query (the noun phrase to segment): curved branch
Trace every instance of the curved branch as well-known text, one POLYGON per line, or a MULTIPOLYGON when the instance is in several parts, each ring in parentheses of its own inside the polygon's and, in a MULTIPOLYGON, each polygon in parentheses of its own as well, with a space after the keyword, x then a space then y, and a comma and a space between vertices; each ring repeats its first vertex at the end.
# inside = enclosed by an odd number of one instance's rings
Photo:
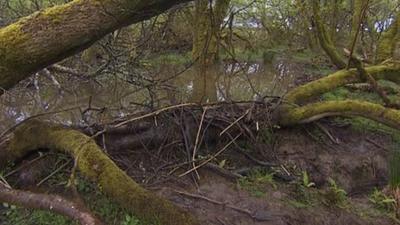
POLYGON ((6 187, 0 183, 0 202, 6 202, 11 204, 18 205, 28 208, 38 209, 43 210, 48 210, 68 217, 79 222, 82 225, 101 225, 103 224, 100 220, 93 216, 91 212, 77 204, 68 200, 57 195, 38 194, 26 191, 14 190, 6 187))
POLYGON ((23 156, 32 150, 44 148, 62 151, 71 154, 77 161, 77 165, 82 174, 96 183, 102 191, 122 206, 126 208, 136 215, 143 221, 153 224, 174 225, 195 225, 200 224, 191 215, 174 205, 170 202, 142 188, 128 176, 125 172, 118 168, 111 159, 106 156, 103 152, 91 138, 77 131, 49 123, 32 120, 23 124, 17 128, 5 151, 0 151, 0 159, 14 160, 23 156))
POLYGON ((279 122, 281 125, 288 126, 292 125, 312 122, 325 117, 334 116, 361 116, 381 123, 396 129, 400 129, 400 111, 395 109, 387 108, 381 105, 364 101, 350 100, 345 100, 343 101, 327 101, 309 104, 305 106, 300 107, 286 108, 283 113, 279 116, 279 122))
POLYGON ((327 31, 326 27, 323 23, 320 14, 320 10, 319 1, 321 0, 313 0, 312 3, 313 14, 314 18, 314 22, 316 29, 317 36, 319 40, 321 46, 329 57, 333 63, 337 68, 342 69, 346 67, 346 63, 344 59, 339 53, 334 45, 332 40, 327 31))
POLYGON ((66 4, 49 8, 35 13, 27 17, 21 19, 17 22, 1 29, 0 30, 0 89, 9 89, 22 80, 26 78, 35 72, 86 48, 107 34, 121 27, 144 20, 161 13, 179 3, 187 2, 191 0, 79 0, 75 0, 66 4))
MULTIPOLYGON (((317 80, 298 87, 289 92, 285 97, 285 100, 292 103, 299 104, 304 102, 308 100, 313 97, 318 96, 324 93, 328 92, 337 88, 344 85, 353 83, 360 82, 360 77, 356 69, 349 70, 341 70, 322 78, 317 80)), ((391 82, 400 83, 400 62, 392 62, 387 64, 372 66, 365 68, 365 71, 377 80, 383 79, 393 81, 391 82)))

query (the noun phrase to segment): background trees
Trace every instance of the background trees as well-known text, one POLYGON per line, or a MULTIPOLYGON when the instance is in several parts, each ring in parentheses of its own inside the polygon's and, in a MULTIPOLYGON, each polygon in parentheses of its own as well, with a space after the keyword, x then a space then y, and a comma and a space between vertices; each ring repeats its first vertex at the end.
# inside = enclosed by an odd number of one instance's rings
MULTIPOLYGON (((137 119, 130 118, 139 112, 158 111, 141 114, 138 118, 154 117, 154 124, 158 125, 157 116, 164 112, 171 116, 155 134, 161 136, 170 133, 183 135, 177 148, 184 151, 190 173, 197 170, 196 162, 203 160, 196 154, 204 136, 217 146, 220 136, 245 117, 251 128, 241 127, 239 136, 230 139, 225 146, 231 145, 244 132, 251 143, 259 140, 251 133, 254 126, 257 134, 260 124, 267 128, 302 124, 334 116, 361 116, 399 130, 399 49, 399 3, 395 1, 313 1, 245 0, 107 1, 13 1, 1 2, 0 57, 0 78, 2 113, 0 118, 1 144, 5 146, 0 155, 15 160, 40 147, 69 152, 84 175, 99 183, 101 188, 144 220, 160 221, 164 224, 198 224, 196 220, 167 201, 144 190, 113 163, 93 140, 106 150, 109 130, 128 129, 137 119), (38 122, 20 123, 31 118, 42 117, 77 128, 92 136, 87 137, 79 132, 52 124, 38 122), (209 108, 220 121, 207 120, 213 131, 210 135, 202 134, 203 121, 209 108), (224 113, 219 101, 235 107, 244 102, 247 108, 243 113, 240 106, 224 113), (171 126, 173 131, 164 132, 170 119, 179 127, 171 126), (91 152, 91 156, 81 156, 81 148, 91 152), (42 135, 38 141, 34 136, 38 132, 42 135), (192 116, 185 114, 185 110, 192 112, 192 116), (366 87, 367 94, 359 87, 366 87), (24 125, 14 130, 19 123, 24 125), (337 92, 346 94, 338 97, 337 92), (230 123, 220 125, 221 121, 230 123), (343 48, 351 52, 346 54, 343 48)), ((135 146, 142 141, 128 137, 127 146, 135 146)))

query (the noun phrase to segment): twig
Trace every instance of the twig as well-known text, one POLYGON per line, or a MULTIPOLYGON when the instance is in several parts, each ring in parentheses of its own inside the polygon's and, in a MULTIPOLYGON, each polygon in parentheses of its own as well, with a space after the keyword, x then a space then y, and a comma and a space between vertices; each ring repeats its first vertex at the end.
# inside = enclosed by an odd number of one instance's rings
MULTIPOLYGON (((199 126, 196 137, 195 144, 193 149, 192 160, 193 161, 192 164, 193 168, 196 168, 195 161, 194 161, 196 157, 197 149, 199 143, 199 139, 202 127, 202 126, 206 112, 208 109, 206 106, 203 111, 199 125, 199 126)), ((197 171, 198 170, 195 170, 197 178, 200 179, 200 177, 197 171)))
POLYGON ((68 160, 68 161, 55 170, 53 172, 43 179, 38 183, 37 184, 36 186, 38 187, 49 179, 56 174, 61 170, 67 166, 71 161, 71 159, 68 160))
POLYGON ((220 132, 219 136, 223 136, 221 135, 223 134, 238 122, 244 118, 250 111, 250 109, 247 109, 245 113, 241 116, 228 126, 222 131, 220 132))
POLYGON ((204 167, 214 171, 220 175, 224 177, 228 178, 232 180, 234 180, 238 179, 243 178, 243 176, 237 173, 230 171, 226 169, 222 168, 219 166, 213 163, 207 163, 204 167))
POLYGON ((317 127, 325 133, 332 142, 336 144, 340 144, 339 140, 337 139, 339 138, 334 138, 331 134, 323 125, 318 122, 315 123, 317 127))
POLYGON ((19 126, 26 122, 35 118, 37 118, 43 116, 52 114, 56 114, 73 110, 78 109, 80 109, 79 105, 74 107, 68 108, 56 111, 47 112, 38 114, 32 116, 27 118, 21 122, 17 124, 14 125, 2 133, 0 135, 0 139, 6 135, 10 133, 14 130, 19 126))
POLYGON ((193 194, 185 192, 175 190, 176 193, 190 197, 207 201, 214 204, 229 208, 236 211, 247 215, 253 219, 257 220, 258 221, 268 221, 272 219, 268 216, 268 218, 264 217, 260 217, 255 215, 256 214, 247 209, 240 208, 232 204, 227 203, 218 201, 201 195, 193 194))
MULTIPOLYGON (((150 113, 145 114, 141 116, 132 118, 124 121, 112 126, 112 128, 117 128, 132 122, 160 114, 162 112, 177 108, 179 108, 189 106, 196 106, 199 104, 195 103, 183 103, 185 104, 181 104, 165 107, 150 113)), ((95 134, 90 137, 93 138, 94 138, 106 132, 107 132, 107 128, 102 129, 104 130, 99 131, 95 134)))
POLYGON ((4 178, 6 178, 12 175, 20 170, 25 167, 39 160, 40 159, 44 158, 45 156, 49 155, 48 153, 42 154, 39 152, 40 155, 37 157, 26 163, 25 163, 17 168, 11 171, 4 175, 4 178))
POLYGON ((389 152, 389 149, 386 148, 379 144, 373 140, 369 138, 366 138, 365 140, 370 143, 379 148, 385 151, 389 152))
POLYGON ((199 168, 203 166, 209 162, 214 159, 228 148, 236 139, 240 137, 242 133, 240 133, 226 145, 214 155, 200 164, 194 168, 191 169, 180 175, 178 176, 180 177, 184 176, 199 168))

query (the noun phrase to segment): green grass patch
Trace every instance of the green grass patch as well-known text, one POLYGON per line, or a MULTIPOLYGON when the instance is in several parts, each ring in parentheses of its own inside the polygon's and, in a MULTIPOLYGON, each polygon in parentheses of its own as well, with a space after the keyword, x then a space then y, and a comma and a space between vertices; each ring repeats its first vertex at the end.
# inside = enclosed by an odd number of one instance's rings
POLYGON ((253 171, 247 177, 239 179, 239 183, 240 187, 249 192, 252 196, 257 197, 264 197, 266 194, 266 190, 268 185, 272 186, 274 188, 278 187, 277 186, 275 180, 274 182, 273 173, 269 172, 265 170, 258 169, 253 171))
MULTIPOLYGON (((89 208, 97 215, 102 219, 105 224, 112 225, 149 225, 140 222, 140 220, 122 208, 100 192, 95 185, 80 178, 77 183, 77 188, 89 208)), ((78 225, 78 223, 67 218, 47 211, 26 209, 19 207, 6 205, 6 209, 0 217, 0 221, 2 221, 2 225, 78 225)))

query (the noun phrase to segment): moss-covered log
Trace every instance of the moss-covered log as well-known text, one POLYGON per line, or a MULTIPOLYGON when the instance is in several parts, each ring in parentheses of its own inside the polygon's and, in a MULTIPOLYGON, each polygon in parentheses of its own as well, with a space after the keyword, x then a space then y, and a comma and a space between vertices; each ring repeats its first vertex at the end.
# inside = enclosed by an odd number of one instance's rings
POLYGON ((191 225, 200 224, 191 215, 174 205, 170 202, 142 188, 120 169, 114 163, 111 159, 107 157, 92 139, 78 131, 49 123, 34 121, 30 121, 23 124, 16 129, 13 137, 7 146, 6 150, 0 151, 0 159, 14 160, 22 157, 33 150, 40 149, 52 149, 68 153, 74 157, 77 161, 77 165, 82 174, 99 185, 100 189, 118 203, 129 210, 136 215, 142 220, 151 224, 174 225, 191 225))
MULTIPOLYGON (((322 78, 304 85, 296 88, 291 91, 285 96, 285 100, 292 103, 299 104, 311 99, 311 98, 333 90, 338 87, 348 84, 360 82, 360 77, 356 69, 349 70, 341 70, 322 78)), ((392 62, 386 64, 367 67, 365 69, 369 74, 377 80, 383 79, 393 81, 391 82, 400 83, 400 62, 392 62)))
POLYGON ((8 89, 12 87, 20 81, 40 69, 52 64, 86 48, 105 35, 123 26, 144 20, 161 13, 176 4, 191 1, 189 0, 74 0, 72 2, 40 11, 21 19, 15 23, 0 29, 0 94, 2 94, 2 89, 8 89))
POLYGON ((286 126, 312 122, 328 116, 359 116, 371 119, 396 129, 400 129, 400 111, 398 110, 387 108, 381 105, 364 101, 350 100, 346 100, 342 101, 327 101, 310 104, 300 107, 285 107, 285 110, 279 112, 279 124, 286 126))

